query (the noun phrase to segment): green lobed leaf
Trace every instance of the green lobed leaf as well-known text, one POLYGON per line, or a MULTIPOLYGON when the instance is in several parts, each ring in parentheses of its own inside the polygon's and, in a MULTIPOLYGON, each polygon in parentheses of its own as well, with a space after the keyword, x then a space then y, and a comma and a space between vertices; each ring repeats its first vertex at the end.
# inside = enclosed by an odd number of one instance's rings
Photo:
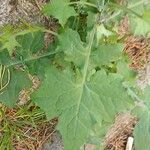
POLYGON ((31 84, 31 83, 28 77, 27 73, 11 69, 10 72, 10 80, 8 86, 1 91, 0 92, 0 102, 1 102, 5 105, 9 107, 11 107, 15 106, 17 99, 18 101, 19 92, 25 88, 30 88, 31 84))
POLYGON ((73 7, 70 6, 69 3, 71 1, 67 0, 53 0, 45 6, 43 10, 44 14, 48 16, 52 16, 58 19, 60 24, 63 26, 66 24, 68 18, 72 16, 75 16, 76 14, 76 13, 73 7))
MULTIPOLYGON (((5 50, 5 49, 8 50, 8 51, 10 55, 11 56, 14 51, 14 50, 16 47, 20 47, 20 45, 17 39, 18 36, 24 36, 26 34, 32 34, 33 32, 33 35, 36 31, 38 34, 38 31, 42 31, 43 29, 43 28, 35 26, 34 27, 30 27, 27 29, 23 29, 20 27, 19 29, 19 27, 16 29, 11 26, 7 25, 9 26, 4 27, 0 30, 2 30, 2 32, 0 36, 0 51, 5 50)), ((36 44, 34 45, 39 44, 41 43, 36 42, 39 40, 33 42, 36 44)))
POLYGON ((76 74, 70 69, 66 69, 61 71, 51 66, 45 70, 45 78, 40 88, 33 96, 34 102, 44 110, 46 114, 49 119, 59 116, 58 130, 61 132, 63 138, 65 150, 78 150, 86 141, 90 134, 94 122, 98 122, 102 120, 107 122, 111 122, 116 113, 121 112, 128 109, 132 106, 132 101, 130 97, 127 93, 122 84, 123 81, 121 76, 116 74, 111 74, 107 75, 105 71, 101 70, 92 75, 93 76, 88 77, 89 72, 89 68, 91 60, 92 49, 93 39, 94 41, 95 29, 89 34, 89 42, 83 51, 83 47, 79 41, 78 37, 73 31, 69 30, 65 34, 69 35, 68 39, 64 38, 61 38, 59 48, 61 48, 60 45, 62 45, 62 50, 72 50, 72 46, 74 48, 69 55, 71 58, 81 51, 84 55, 78 58, 82 60, 82 69, 80 70, 80 74, 76 74), (69 38, 71 44, 68 43, 66 49, 64 49, 66 42, 69 38), (74 34, 77 39, 74 39, 74 34))
POLYGON ((125 110, 126 107, 130 106, 131 101, 125 90, 122 86, 122 82, 120 78, 115 75, 109 75, 108 77, 104 71, 99 71, 92 77, 90 81, 85 81, 81 83, 77 82, 74 82, 73 76, 68 72, 62 73, 53 68, 47 68, 45 79, 40 89, 34 98, 36 103, 46 112, 48 118, 52 118, 57 116, 58 114, 60 115, 58 127, 63 137, 64 143, 66 150, 70 150, 70 149, 74 150, 79 149, 80 146, 85 142, 89 135, 89 133, 92 127, 92 118, 99 121, 99 117, 106 121, 110 121, 116 113, 125 110), (86 118, 85 116, 86 113, 86 118))
MULTIPOLYGON (((26 63, 26 64, 29 68, 28 69, 31 73, 41 75, 40 77, 43 77, 44 72, 43 71, 43 62, 44 64, 44 65, 48 65, 48 61, 47 60, 43 58, 43 60, 37 60, 37 59, 41 58, 33 54, 39 52, 43 47, 44 49, 44 33, 39 31, 36 31, 32 33, 30 32, 24 32, 24 34, 20 33, 17 34, 20 36, 14 36, 15 39, 19 45, 19 47, 16 47, 15 52, 15 54, 13 58, 10 56, 6 48, 1 52, 0 53, 0 64, 5 65, 7 69, 6 68, 6 73, 9 69, 10 71, 10 79, 9 83, 6 88, 3 89, 5 90, 0 91, 0 102, 4 103, 7 106, 11 107, 15 105, 17 100, 18 100, 19 93, 22 89, 26 88, 30 88, 31 84, 31 83, 26 72, 20 72, 14 69, 13 66, 16 66, 20 64, 23 65, 26 63), (32 69, 32 65, 37 68, 32 69)), ((0 81, 1 83, 1 79, 0 77, 0 81)), ((4 75, 7 76, 7 75, 8 74, 4 75)), ((49 55, 44 55, 47 56, 49 55)))

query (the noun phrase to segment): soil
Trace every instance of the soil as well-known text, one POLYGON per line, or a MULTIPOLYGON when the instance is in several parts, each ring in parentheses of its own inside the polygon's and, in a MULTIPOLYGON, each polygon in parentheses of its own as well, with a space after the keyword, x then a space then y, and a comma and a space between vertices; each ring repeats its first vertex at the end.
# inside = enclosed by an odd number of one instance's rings
POLYGON ((31 3, 30 0, 0 0, 0 26, 2 26, 9 23, 14 24, 19 23, 19 21, 24 21, 35 24, 37 23, 41 23, 43 18, 42 17, 40 13, 39 9, 36 5, 36 4, 31 3))

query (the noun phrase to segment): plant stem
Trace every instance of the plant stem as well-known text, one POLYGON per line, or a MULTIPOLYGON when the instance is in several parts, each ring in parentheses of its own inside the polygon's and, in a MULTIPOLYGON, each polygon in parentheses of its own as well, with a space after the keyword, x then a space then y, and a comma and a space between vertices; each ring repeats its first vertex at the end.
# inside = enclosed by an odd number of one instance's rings
MULTIPOLYGON (((14 35, 15 37, 21 35, 28 34, 29 33, 33 33, 39 31, 49 33, 53 35, 58 36, 58 33, 55 32, 44 28, 42 27, 40 27, 33 29, 33 26, 32 29, 26 29, 19 32, 14 35)), ((29 28, 31 28, 30 26, 29 28)))
POLYGON ((56 51, 58 52, 54 51, 56 52, 51 52, 41 55, 37 56, 33 56, 29 58, 22 60, 24 61, 19 61, 12 63, 8 65, 6 65, 7 68, 11 67, 15 65, 22 64, 24 62, 26 62, 34 60, 39 59, 50 56, 51 55, 57 54, 58 53, 62 51, 56 51))
MULTIPOLYGON (((132 11, 133 14, 133 11, 131 10, 130 9, 134 8, 134 7, 137 7, 139 5, 143 4, 145 2, 149 3, 149 0, 141 0, 141 1, 139 1, 140 2, 135 3, 132 5, 131 6, 127 7, 128 10, 132 11)), ((110 17, 106 19, 106 21, 105 22, 111 21, 109 21, 115 18, 120 15, 121 12, 123 11, 121 10, 116 13, 110 17)), ((137 16, 141 18, 141 16, 136 14, 136 16, 137 16)), ((135 13, 135 12, 134 13, 135 13)))
POLYGON ((150 1, 148 0, 142 0, 136 3, 134 3, 134 4, 129 6, 128 9, 131 9, 135 7, 144 3, 145 1, 145 3, 149 3, 150 1))
POLYGON ((129 8, 129 7, 119 5, 114 3, 110 3, 110 5, 123 10, 125 12, 129 12, 135 15, 140 18, 142 17, 137 13, 130 9, 129 8))
MULTIPOLYGON (((94 25, 92 32, 91 30, 89 42, 86 48, 87 52, 86 54, 87 56, 85 60, 85 63, 83 69, 83 78, 80 85, 81 86, 81 90, 78 100, 77 104, 76 119, 77 120, 80 107, 80 105, 82 100, 83 92, 86 81, 86 76, 87 78, 89 64, 91 52, 92 50, 92 46, 94 38, 95 33, 96 29, 95 31, 95 27, 94 25)), ((97 20, 97 17, 96 18, 97 20)))
POLYGON ((87 2, 81 1, 77 1, 75 2, 70 2, 69 5, 79 4, 84 5, 90 6, 96 8, 98 7, 94 4, 87 2))

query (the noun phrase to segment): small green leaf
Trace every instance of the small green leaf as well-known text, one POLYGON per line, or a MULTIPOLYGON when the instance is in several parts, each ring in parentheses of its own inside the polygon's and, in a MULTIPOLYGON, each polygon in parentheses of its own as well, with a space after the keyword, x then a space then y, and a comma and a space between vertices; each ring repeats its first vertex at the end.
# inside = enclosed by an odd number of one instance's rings
POLYGON ((76 13, 73 7, 69 6, 69 2, 71 1, 67 0, 52 0, 51 2, 44 7, 43 12, 48 16, 52 16, 58 19, 60 24, 63 26, 66 24, 68 18, 72 16, 75 16, 76 14, 76 13))
POLYGON ((148 34, 150 31, 150 8, 149 10, 145 10, 142 16, 140 17, 135 16, 131 17, 130 16, 131 28, 132 32, 136 35, 144 35, 144 36, 148 34))
POLYGON ((149 0, 127 0, 128 2, 128 8, 132 10, 134 12, 140 15, 142 15, 145 8, 145 4, 146 6, 149 0))
POLYGON ((2 40, 1 38, 0 40, 2 43, 2 47, 0 49, 1 50, 7 49, 10 55, 11 56, 15 47, 20 46, 16 39, 16 37, 12 35, 8 35, 3 37, 2 36, 2 40))
POLYGON ((116 44, 110 44, 97 46, 99 47, 93 52, 91 56, 91 60, 92 64, 96 65, 97 66, 107 65, 111 62, 118 60, 121 56, 123 49, 124 45, 123 44, 119 44, 120 43, 116 44))
POLYGON ((58 38, 59 40, 59 45, 57 49, 60 50, 64 51, 65 55, 65 60, 67 61, 74 62, 77 66, 81 66, 85 63, 84 62, 86 55, 86 49, 84 47, 82 42, 81 41, 79 34, 77 32, 70 29, 66 29, 64 33, 60 34, 58 38))
POLYGON ((117 64, 117 73, 122 75, 126 80, 134 80, 136 76, 136 72, 130 69, 127 62, 124 60, 122 59, 118 61, 117 64))
POLYGON ((99 25, 97 25, 97 42, 99 45, 100 40, 103 36, 107 37, 113 34, 111 33, 113 32, 111 32, 105 28, 103 24, 99 25))

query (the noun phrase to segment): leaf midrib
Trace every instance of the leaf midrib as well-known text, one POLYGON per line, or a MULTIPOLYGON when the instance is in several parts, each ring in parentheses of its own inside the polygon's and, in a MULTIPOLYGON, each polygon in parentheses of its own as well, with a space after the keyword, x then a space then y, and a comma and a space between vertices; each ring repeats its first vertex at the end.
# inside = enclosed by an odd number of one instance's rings
POLYGON ((90 41, 87 47, 87 52, 88 50, 87 56, 85 60, 85 64, 83 70, 83 78, 81 84, 81 90, 79 98, 77 104, 77 106, 75 118, 75 131, 74 136, 76 136, 77 125, 77 121, 78 119, 80 106, 82 99, 84 86, 86 82, 86 78, 88 70, 89 62, 91 53, 92 47, 93 42, 96 29, 95 31, 95 27, 94 27, 92 32, 91 33, 90 38, 89 42, 90 41))

